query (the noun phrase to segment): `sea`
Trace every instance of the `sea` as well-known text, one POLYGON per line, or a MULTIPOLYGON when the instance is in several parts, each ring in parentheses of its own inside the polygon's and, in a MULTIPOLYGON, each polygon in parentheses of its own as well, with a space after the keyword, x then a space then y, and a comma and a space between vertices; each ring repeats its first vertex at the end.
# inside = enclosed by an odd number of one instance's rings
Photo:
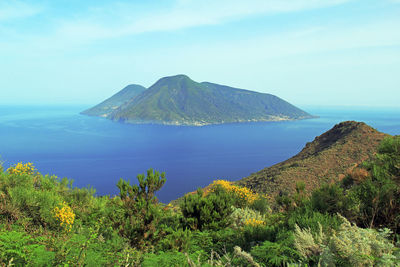
POLYGON ((380 131, 394 135, 400 134, 400 108, 301 107, 319 118, 294 121, 224 124, 198 127, 184 126, 172 126, 145 124, 139 125, 118 123, 102 118, 81 115, 78 113, 89 106, 0 106, 0 160, 5 168, 20 162, 32 162, 40 173, 54 175, 60 178, 66 177, 73 180, 73 186, 94 188, 97 195, 107 195, 112 196, 119 193, 116 184, 120 178, 136 183, 138 174, 145 173, 149 168, 166 173, 166 183, 157 195, 161 202, 166 203, 200 187, 206 186, 214 180, 221 179, 233 181, 238 180, 262 169, 285 160, 297 154, 306 144, 338 123, 349 120, 362 121, 380 131))

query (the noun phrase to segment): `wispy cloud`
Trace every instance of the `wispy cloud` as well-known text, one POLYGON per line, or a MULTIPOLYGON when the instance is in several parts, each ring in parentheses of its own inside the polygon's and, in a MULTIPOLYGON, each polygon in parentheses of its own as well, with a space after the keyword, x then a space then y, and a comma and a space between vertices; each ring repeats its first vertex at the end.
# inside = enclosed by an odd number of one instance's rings
POLYGON ((113 38, 128 36, 151 32, 156 32, 171 31, 203 26, 220 24, 250 16, 265 14, 270 14, 299 11, 308 9, 319 8, 341 4, 350 0, 250 0, 246 1, 236 0, 222 0, 218 1, 206 0, 201 1, 187 0, 178 0, 173 5, 159 9, 151 9, 135 13, 135 4, 124 4, 118 3, 92 9, 88 12, 72 19, 62 19, 55 22, 57 26, 52 36, 45 36, 47 38, 78 43, 86 43, 99 40, 113 38))
MULTIPOLYGON (((398 76, 400 37, 398 33, 400 18, 397 14, 399 0, 372 1, 358 0, 181 0, 155 1, 72 1, 71 8, 62 8, 60 1, 14 0, 0 0, 0 22, 1 88, 9 88, 9 96, 22 91, 33 99, 39 99, 43 95, 51 96, 56 83, 60 95, 81 97, 82 91, 86 89, 86 98, 91 99, 101 91, 104 97, 114 88, 129 82, 142 82, 149 86, 157 78, 164 75, 185 72, 197 80, 209 80, 262 91, 272 87, 281 90, 278 95, 301 98, 301 94, 292 90, 301 87, 307 95, 321 94, 320 101, 329 99, 320 88, 330 88, 332 99, 357 87, 359 91, 385 87, 393 89, 393 95, 398 95, 398 76), (307 12, 317 8, 319 12, 307 12)), ((310 99, 304 95, 304 103, 310 99)), ((390 97, 394 102, 398 97, 390 97)))
POLYGON ((3 21, 19 19, 33 16, 38 14, 42 12, 43 10, 44 9, 40 6, 36 5, 31 5, 18 1, 13 1, 4 0, 0 1, 0 21, 3 21))
POLYGON ((121 30, 120 33, 125 34, 155 31, 165 31, 182 29, 192 27, 218 24, 237 19, 249 16, 264 14, 269 14, 300 11, 305 9, 320 8, 340 4, 349 0, 293 0, 289 1, 281 0, 250 0, 246 1, 238 0, 229 0, 213 1, 207 0, 201 1, 186 0, 179 1, 169 10, 165 10, 159 13, 139 19, 121 30))
MULTIPOLYGON (((220 24, 252 16, 291 12, 299 12, 304 10, 328 7, 343 4, 351 0, 221 0, 217 1, 209 0, 198 1, 194 0, 176 0, 172 5, 156 8, 149 6, 138 11, 134 3, 122 3, 118 2, 86 9, 71 17, 56 18, 52 21, 53 29, 44 33, 33 33, 27 36, 32 47, 45 51, 69 49, 102 40, 127 37, 150 32, 162 32, 179 30, 203 26, 220 24)), ((327 25, 322 24, 309 27, 295 29, 288 32, 281 31, 275 35, 262 36, 257 39, 243 40, 243 46, 235 43, 234 47, 248 47, 250 51, 260 51, 260 44, 268 51, 276 51, 272 53, 263 53, 264 56, 278 56, 312 52, 318 52, 358 47, 400 45, 400 35, 393 35, 400 23, 399 19, 388 19, 375 21, 360 25, 349 25, 348 27, 327 25)), ((42 10, 38 7, 24 5, 19 1, 16 6, 5 5, 4 17, 13 18, 23 15, 27 16, 36 14, 42 10), (15 12, 18 8, 20 13, 15 12)))
MULTIPOLYGON (((339 27, 328 25, 322 25, 317 27, 303 28, 294 31, 282 32, 270 35, 257 37, 233 43, 222 43, 219 45, 215 45, 205 52, 202 48, 203 53, 209 52, 210 55, 216 55, 224 60, 229 60, 229 58, 235 58, 234 60, 243 62, 248 61, 265 61, 280 58, 286 58, 298 55, 307 55, 334 52, 341 52, 353 49, 385 47, 391 47, 400 46, 400 35, 395 34, 400 27, 400 19, 394 20, 388 19, 384 21, 372 21, 368 23, 348 26, 349 27, 339 27), (234 57, 240 54, 240 59, 234 57)), ((193 46, 189 49, 196 50, 200 50, 202 47, 193 46)), ((194 54, 194 50, 187 53, 194 54)), ((203 55, 206 59, 208 57, 203 55)))

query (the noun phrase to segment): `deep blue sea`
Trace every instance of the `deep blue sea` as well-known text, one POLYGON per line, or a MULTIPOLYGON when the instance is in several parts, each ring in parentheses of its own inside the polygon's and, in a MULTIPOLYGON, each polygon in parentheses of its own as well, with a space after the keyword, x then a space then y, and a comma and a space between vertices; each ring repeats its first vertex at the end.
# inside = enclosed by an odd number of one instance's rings
POLYGON ((400 133, 400 109, 336 108, 304 108, 312 114, 321 118, 298 121, 230 124, 199 127, 150 125, 132 125, 113 122, 106 119, 78 115, 88 106, 0 106, 0 150, 1 160, 6 168, 18 162, 32 162, 42 174, 54 174, 60 177, 67 177, 74 180, 74 186, 84 187, 89 185, 95 188, 98 195, 113 195, 118 193, 116 184, 120 177, 136 182, 137 173, 145 173, 147 169, 152 168, 166 173, 167 182, 157 196, 164 203, 181 196, 187 192, 208 184, 215 179, 237 180, 257 171, 289 158, 299 152, 305 144, 332 127, 337 123, 347 120, 363 121, 380 131, 395 135, 400 133))

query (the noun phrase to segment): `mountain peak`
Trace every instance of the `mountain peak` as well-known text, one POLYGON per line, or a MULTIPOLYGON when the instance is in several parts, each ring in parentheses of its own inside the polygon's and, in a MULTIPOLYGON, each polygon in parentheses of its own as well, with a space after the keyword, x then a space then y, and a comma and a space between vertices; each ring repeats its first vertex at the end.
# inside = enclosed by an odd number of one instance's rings
POLYGON ((350 121, 345 121, 337 124, 329 131, 326 133, 331 132, 337 132, 343 134, 347 134, 353 131, 358 130, 362 130, 364 129, 375 130, 364 122, 350 121))
POLYGON ((191 79, 186 75, 182 74, 178 74, 178 75, 171 76, 167 76, 159 79, 156 83, 149 88, 150 89, 159 88, 165 86, 169 87, 167 88, 171 88, 178 89, 193 86, 197 83, 191 79))
POLYGON ((147 89, 142 86, 143 85, 136 84, 130 84, 125 87, 119 92, 118 93, 122 92, 121 91, 129 89, 130 90, 135 89, 139 89, 143 91, 143 87, 145 89, 147 89))
POLYGON ((190 77, 184 74, 176 74, 178 75, 168 76, 163 78, 174 79, 188 79, 192 80, 189 78, 190 77))
POLYGON ((317 137, 311 142, 307 143, 301 152, 289 159, 285 161, 264 169, 250 176, 239 181, 239 184, 248 186, 257 192, 263 192, 275 196, 281 192, 295 192, 296 182, 303 181, 306 185, 306 190, 309 192, 325 183, 343 178, 345 173, 373 155, 377 150, 380 143, 383 139, 387 135, 376 130, 362 122, 350 121, 346 121, 335 125, 334 127, 317 137))
POLYGON ((188 80, 193 81, 190 77, 184 74, 177 74, 179 75, 167 76, 159 79, 156 83, 160 81, 175 81, 188 80))
POLYGON ((377 131, 363 122, 351 121, 345 121, 335 125, 332 129, 331 129, 321 135, 316 137, 313 142, 307 143, 307 144, 301 153, 312 154, 318 153, 324 150, 337 143, 342 143, 352 136, 356 135, 360 136, 361 135, 367 135, 370 133, 379 133, 377 131))

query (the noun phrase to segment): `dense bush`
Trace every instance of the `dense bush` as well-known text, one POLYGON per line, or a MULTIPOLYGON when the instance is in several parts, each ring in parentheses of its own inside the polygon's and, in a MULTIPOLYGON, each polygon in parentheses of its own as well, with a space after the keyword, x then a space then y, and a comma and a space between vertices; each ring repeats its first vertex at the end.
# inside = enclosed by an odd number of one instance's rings
MULTIPOLYGON (((47 251, 44 245, 42 245, 42 238, 33 238, 29 235, 24 232, 12 230, 13 231, 6 231, 2 230, 4 231, 0 231, 0 265, 9 266, 15 265, 18 266, 30 265, 37 266, 50 266, 53 261, 55 257, 55 252, 47 251)), ((5 225, 1 225, 2 227, 5 225)))
POLYGON ((251 249, 250 253, 257 262, 261 263, 262 266, 284 266, 290 263, 300 262, 301 257, 300 253, 293 248, 291 248, 279 243, 274 243, 269 241, 265 241, 262 245, 257 246, 251 249))
POLYGON ((400 255, 398 255, 398 250, 387 238, 390 233, 388 229, 377 231, 373 229, 363 229, 351 224, 346 218, 341 217, 343 222, 338 231, 334 231, 331 235, 324 234, 320 225, 320 232, 314 232, 309 229, 302 229, 297 226, 295 233, 295 246, 297 250, 303 256, 306 261, 315 260, 322 266, 395 266, 400 260, 400 255))
POLYGON ((144 257, 144 261, 142 262, 142 266, 145 267, 151 267, 155 266, 164 267, 181 267, 188 266, 187 260, 187 256, 185 254, 178 252, 162 252, 162 251, 156 254, 148 254, 144 257))
POLYGON ((185 226, 193 230, 202 230, 209 229, 216 230, 224 228, 231 224, 230 217, 232 210, 233 199, 229 195, 222 187, 218 186, 210 193, 206 195, 200 188, 195 194, 187 194, 184 199, 180 207, 184 218, 183 222, 185 226))

